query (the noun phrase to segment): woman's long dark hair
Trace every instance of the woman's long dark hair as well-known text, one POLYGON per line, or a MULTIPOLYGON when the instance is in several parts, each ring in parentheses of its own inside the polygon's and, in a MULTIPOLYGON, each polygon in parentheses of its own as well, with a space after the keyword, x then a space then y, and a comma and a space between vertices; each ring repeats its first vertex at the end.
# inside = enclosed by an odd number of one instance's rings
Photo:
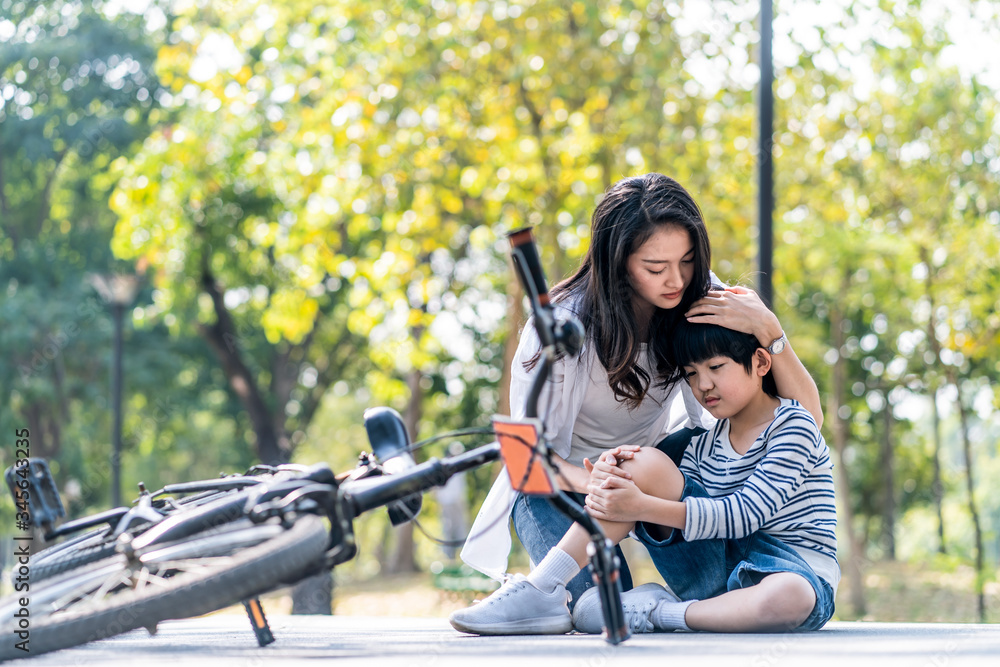
POLYGON ((693 250, 694 270, 693 277, 678 306, 668 310, 656 308, 648 329, 648 352, 660 386, 667 387, 679 378, 669 350, 669 337, 675 324, 693 303, 705 295, 710 285, 710 247, 702 213, 690 194, 675 180, 661 174, 652 173, 624 179, 611 186, 594 211, 590 246, 579 269, 570 277, 554 287, 551 292, 555 301, 576 301, 574 309, 584 325, 588 343, 595 346, 597 356, 607 372, 609 384, 617 399, 635 409, 645 397, 653 380, 639 364, 641 333, 633 309, 633 292, 628 275, 627 260, 661 227, 681 228, 689 234, 693 250))

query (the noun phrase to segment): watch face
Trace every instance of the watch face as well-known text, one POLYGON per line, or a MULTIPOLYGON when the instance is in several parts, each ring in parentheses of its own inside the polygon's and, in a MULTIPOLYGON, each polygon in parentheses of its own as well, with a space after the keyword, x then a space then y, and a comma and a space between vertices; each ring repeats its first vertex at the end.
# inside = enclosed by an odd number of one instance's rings
POLYGON ((786 340, 783 336, 773 342, 768 349, 771 354, 780 354, 783 350, 786 344, 786 340))

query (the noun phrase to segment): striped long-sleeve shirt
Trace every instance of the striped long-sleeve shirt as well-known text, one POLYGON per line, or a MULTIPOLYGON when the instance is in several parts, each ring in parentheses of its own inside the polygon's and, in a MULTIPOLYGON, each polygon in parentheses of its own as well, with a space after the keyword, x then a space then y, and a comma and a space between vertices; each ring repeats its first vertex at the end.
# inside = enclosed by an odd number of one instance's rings
POLYGON ((794 401, 782 398, 772 421, 743 456, 735 452, 729 439, 729 420, 721 420, 709 431, 695 439, 686 452, 679 469, 704 487, 711 497, 689 497, 685 499, 687 517, 683 534, 686 540, 721 538, 740 538, 757 531, 763 531, 779 539, 799 553, 814 570, 836 589, 840 576, 836 555, 836 513, 831 461, 828 448, 811 414, 794 401))

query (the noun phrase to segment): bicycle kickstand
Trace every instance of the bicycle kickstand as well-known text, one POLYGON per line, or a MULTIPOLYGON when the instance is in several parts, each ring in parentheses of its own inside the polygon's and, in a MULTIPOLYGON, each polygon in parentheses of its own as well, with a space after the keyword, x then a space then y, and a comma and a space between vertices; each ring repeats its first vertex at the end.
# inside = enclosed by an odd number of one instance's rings
POLYGON ((621 603, 621 584, 619 576, 620 564, 611 541, 606 539, 600 540, 593 537, 587 547, 590 560, 593 580, 598 589, 605 622, 606 640, 614 646, 629 638, 630 632, 627 626, 621 603))
POLYGON ((266 618, 261 604, 259 598, 255 597, 251 599, 243 601, 243 605, 247 612, 249 618, 259 646, 263 647, 275 641, 266 618))

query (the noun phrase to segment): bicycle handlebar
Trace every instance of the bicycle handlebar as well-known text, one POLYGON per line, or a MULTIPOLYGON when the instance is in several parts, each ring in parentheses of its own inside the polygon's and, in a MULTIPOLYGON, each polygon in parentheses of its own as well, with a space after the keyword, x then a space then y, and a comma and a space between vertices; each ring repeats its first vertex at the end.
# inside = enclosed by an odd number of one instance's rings
POLYGON ((391 475, 359 479, 343 483, 340 488, 340 498, 350 510, 349 514, 357 516, 366 511, 381 507, 416 493, 422 492, 445 483, 455 474, 478 467, 499 458, 500 449, 498 443, 491 443, 452 457, 442 459, 434 458, 401 472, 391 475))
POLYGON ((525 409, 526 416, 532 418, 537 417, 537 403, 554 361, 559 353, 574 357, 581 350, 584 337, 583 326, 577 318, 564 312, 556 313, 552 304, 531 228, 527 227, 510 232, 508 238, 511 245, 511 256, 520 282, 529 298, 535 322, 535 328, 542 346, 539 362, 539 369, 529 393, 525 409))
POLYGON ((520 283, 528 295, 537 324, 536 328, 543 347, 548 347, 555 344, 551 301, 536 245, 533 238, 532 228, 528 227, 512 231, 508 236, 511 247, 511 255, 520 283))

